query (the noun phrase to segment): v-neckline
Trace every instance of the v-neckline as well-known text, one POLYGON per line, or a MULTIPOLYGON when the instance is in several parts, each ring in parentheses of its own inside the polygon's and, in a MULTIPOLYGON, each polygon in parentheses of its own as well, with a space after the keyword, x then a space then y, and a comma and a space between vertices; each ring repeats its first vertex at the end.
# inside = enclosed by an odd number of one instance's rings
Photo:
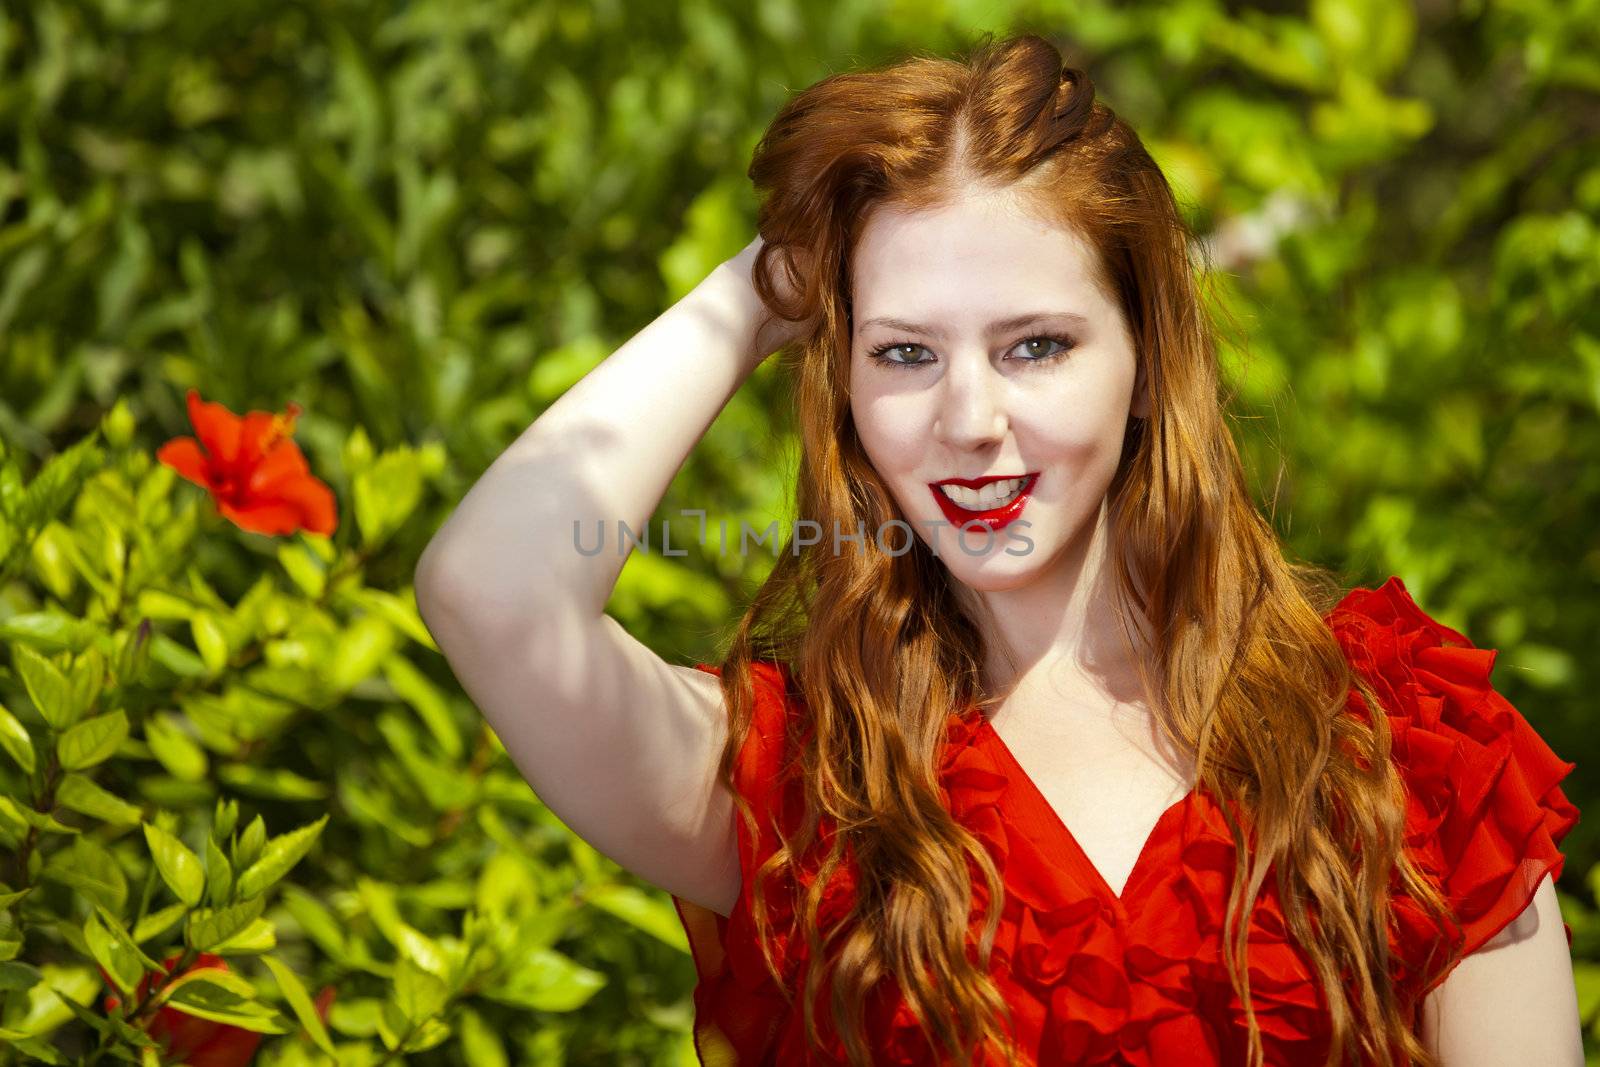
POLYGON ((1162 830, 1175 814, 1186 807, 1197 791, 1197 786, 1191 788, 1161 812, 1150 829, 1136 857, 1120 894, 1114 891, 1100 870, 1089 857, 1076 836, 994 727, 986 715, 979 713, 980 728, 991 740, 995 747, 1014 773, 1015 778, 1051 818, 1067 844, 1095 884, 1095 888, 1112 902, 1120 911, 1125 910, 1129 894, 1138 884, 1162 830))

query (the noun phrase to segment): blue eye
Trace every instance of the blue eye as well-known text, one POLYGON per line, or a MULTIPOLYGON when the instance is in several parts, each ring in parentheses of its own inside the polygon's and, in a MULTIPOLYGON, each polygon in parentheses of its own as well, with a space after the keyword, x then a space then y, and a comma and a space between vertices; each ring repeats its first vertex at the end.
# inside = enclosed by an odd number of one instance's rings
MULTIPOLYGON (((912 368, 936 361, 932 358, 915 360, 892 358, 887 354, 896 349, 919 349, 925 347, 913 342, 890 342, 872 349, 868 354, 869 358, 883 365, 901 368, 912 368)), ((1022 357, 1022 362, 1029 364, 1040 364, 1052 362, 1066 355, 1074 347, 1074 343, 1069 339, 1053 335, 1040 335, 1023 339, 1012 347, 1040 341, 1056 344, 1060 350, 1043 354, 1022 357)))

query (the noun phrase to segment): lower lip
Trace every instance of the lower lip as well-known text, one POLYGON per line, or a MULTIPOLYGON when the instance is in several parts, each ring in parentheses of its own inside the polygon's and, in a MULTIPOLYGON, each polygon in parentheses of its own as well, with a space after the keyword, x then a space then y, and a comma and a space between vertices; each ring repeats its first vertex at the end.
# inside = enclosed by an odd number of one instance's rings
POLYGON ((948 521, 959 530, 978 522, 992 530, 1002 529, 1020 516, 1035 484, 1037 475, 1030 475, 1014 499, 1003 505, 986 511, 974 511, 963 508, 948 497, 939 486, 929 486, 935 499, 948 521))

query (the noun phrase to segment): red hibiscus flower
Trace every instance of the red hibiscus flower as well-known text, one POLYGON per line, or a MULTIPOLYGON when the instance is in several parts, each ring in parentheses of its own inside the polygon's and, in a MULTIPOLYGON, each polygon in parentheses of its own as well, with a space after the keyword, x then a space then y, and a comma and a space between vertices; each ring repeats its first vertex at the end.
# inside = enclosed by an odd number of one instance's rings
MULTIPOLYGON (((164 1004, 144 1025, 146 1032, 165 1047, 170 1062, 195 1067, 248 1067, 263 1038, 263 1034, 187 1014, 164 1004)), ((187 973, 205 968, 229 969, 222 957, 202 952, 187 973)), ((148 994, 152 973, 146 973, 136 987, 134 1002, 139 1003, 148 994)), ((163 961, 163 971, 168 973, 182 953, 175 952, 163 961)), ((113 994, 105 998, 105 1010, 112 1011, 120 1004, 120 998, 113 994)), ((111 984, 102 967, 102 976, 111 984)))
POLYGON ((283 415, 254 410, 240 417, 221 404, 202 400, 195 389, 187 392, 188 413, 198 438, 176 437, 160 447, 156 459, 209 491, 220 513, 244 529, 268 535, 290 534, 301 528, 329 536, 337 526, 336 502, 331 489, 310 473, 305 458, 290 436, 301 406, 291 402, 283 415))

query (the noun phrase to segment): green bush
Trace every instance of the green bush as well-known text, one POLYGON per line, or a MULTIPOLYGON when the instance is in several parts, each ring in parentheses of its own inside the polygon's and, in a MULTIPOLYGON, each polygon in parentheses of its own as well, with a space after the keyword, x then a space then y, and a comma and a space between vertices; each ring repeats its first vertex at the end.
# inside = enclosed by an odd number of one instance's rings
POLYGON ((24 482, 16 455, 0 456, 0 576, 11 610, 0 624, 11 666, 0 670, 0 744, 9 758, 0 778, 0 843, 8 857, 0 934, 0 1036, 29 1061, 94 1063, 108 1055, 136 1062, 179 1025, 162 1011, 265 1037, 260 1063, 378 1063, 450 1044, 469 1065, 560 1061, 560 1050, 583 1040, 577 1019, 609 987, 612 1016, 637 1011, 655 993, 663 1002, 646 1035, 610 1034, 682 1055, 687 944, 668 900, 644 891, 565 830, 535 798, 469 704, 429 676, 439 658, 409 590, 369 585, 365 565, 416 509, 442 461, 438 448, 373 450, 358 429, 343 450, 358 531, 346 547, 305 529, 274 536, 240 530, 200 491, 132 442, 129 410, 119 404, 96 430, 24 482), (623 967, 672 981, 617 989, 623 967), (218 576, 253 579, 238 592, 218 576))

